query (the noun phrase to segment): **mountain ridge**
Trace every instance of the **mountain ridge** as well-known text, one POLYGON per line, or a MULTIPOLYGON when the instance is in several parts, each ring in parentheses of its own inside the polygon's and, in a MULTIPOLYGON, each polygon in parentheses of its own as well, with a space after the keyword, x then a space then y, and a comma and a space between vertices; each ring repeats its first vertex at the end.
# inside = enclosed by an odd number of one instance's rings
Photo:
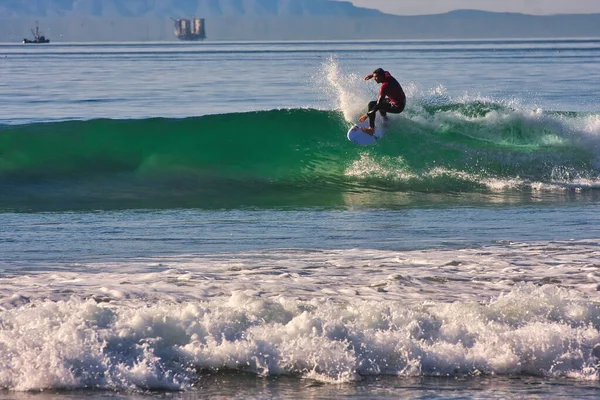
POLYGON ((20 0, 0 0, 0 42, 20 42, 31 35, 30 29, 38 24, 46 36, 53 41, 82 42, 115 41, 175 41, 172 18, 205 17, 208 41, 277 40, 436 39, 550 38, 565 37, 600 37, 600 14, 559 14, 544 16, 515 13, 502 13, 477 10, 456 10, 441 14, 409 15, 404 16, 381 13, 377 10, 355 7, 350 2, 325 0, 51 0, 42 0, 27 2, 20 0))
POLYGON ((85 17, 108 18, 115 17, 136 18, 143 17, 164 18, 176 15, 195 15, 207 18, 214 17, 287 17, 331 16, 344 17, 375 17, 388 15, 374 9, 357 7, 347 1, 317 0, 64 0, 49 2, 24 2, 20 0, 4 0, 5 6, 0 5, 0 18, 15 17, 85 17))

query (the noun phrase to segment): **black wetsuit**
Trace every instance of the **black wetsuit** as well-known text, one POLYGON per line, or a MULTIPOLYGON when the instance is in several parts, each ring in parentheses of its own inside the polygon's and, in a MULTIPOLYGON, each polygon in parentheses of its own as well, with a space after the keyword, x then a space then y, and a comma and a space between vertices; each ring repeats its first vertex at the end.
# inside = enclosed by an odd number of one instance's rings
POLYGON ((379 91, 379 100, 370 102, 368 106, 369 110, 368 114, 369 118, 370 127, 374 128, 375 122, 376 112, 379 111, 381 115, 385 117, 387 113, 401 113, 404 109, 406 105, 406 96, 401 86, 398 82, 387 70, 385 73, 385 80, 382 84, 379 91))

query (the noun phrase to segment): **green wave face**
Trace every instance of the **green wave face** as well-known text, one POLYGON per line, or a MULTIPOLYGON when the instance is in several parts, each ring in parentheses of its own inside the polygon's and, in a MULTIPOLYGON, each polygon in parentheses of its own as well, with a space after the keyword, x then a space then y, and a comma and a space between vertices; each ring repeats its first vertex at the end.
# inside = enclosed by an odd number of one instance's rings
POLYGON ((411 193, 482 193, 507 190, 527 192, 538 187, 595 189, 598 185, 596 133, 588 121, 598 120, 598 115, 563 113, 524 113, 491 103, 474 102, 440 106, 426 105, 409 109, 401 116, 392 116, 385 137, 372 146, 360 147, 345 138, 348 125, 341 112, 306 109, 280 110, 225 114, 179 119, 110 120, 70 121, 0 127, 0 190, 4 192, 0 204, 4 208, 18 208, 25 203, 34 208, 105 207, 241 206, 248 205, 348 205, 350 196, 355 199, 370 195, 380 198, 394 194, 401 196, 411 193))

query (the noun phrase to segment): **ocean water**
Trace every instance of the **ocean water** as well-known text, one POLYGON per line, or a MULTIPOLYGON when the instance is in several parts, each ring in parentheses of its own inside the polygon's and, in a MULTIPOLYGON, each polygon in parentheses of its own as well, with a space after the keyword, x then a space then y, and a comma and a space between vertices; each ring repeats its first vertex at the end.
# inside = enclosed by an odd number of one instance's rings
POLYGON ((361 398, 384 399, 598 398, 600 394, 600 123, 600 38, 550 40, 140 43, 20 45, 0 43, 0 398, 50 400, 76 398, 102 399, 361 398), (401 115, 392 115, 384 137, 372 146, 360 147, 346 140, 346 131, 377 95, 378 85, 362 78, 379 66, 389 70, 406 89, 409 104, 401 115))

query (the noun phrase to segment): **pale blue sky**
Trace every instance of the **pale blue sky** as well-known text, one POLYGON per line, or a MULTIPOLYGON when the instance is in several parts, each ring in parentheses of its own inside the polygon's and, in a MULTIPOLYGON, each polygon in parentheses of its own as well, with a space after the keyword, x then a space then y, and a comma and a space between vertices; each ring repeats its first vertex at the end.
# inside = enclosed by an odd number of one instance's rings
POLYGON ((386 13, 403 15, 426 14, 436 14, 458 9, 471 9, 504 12, 515 12, 540 15, 574 13, 600 13, 600 0, 348 0, 358 7, 374 8, 386 13))

